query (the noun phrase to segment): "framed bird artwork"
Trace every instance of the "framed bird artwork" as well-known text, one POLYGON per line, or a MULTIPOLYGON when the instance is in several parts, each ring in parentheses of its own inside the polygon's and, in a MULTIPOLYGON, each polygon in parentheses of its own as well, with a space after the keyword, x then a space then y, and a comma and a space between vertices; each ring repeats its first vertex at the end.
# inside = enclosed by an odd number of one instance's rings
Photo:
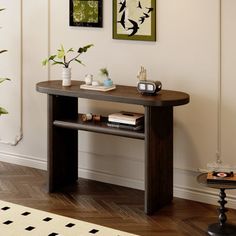
POLYGON ((156 0, 113 0, 113 39, 137 40, 148 41, 156 41, 156 0))
POLYGON ((70 19, 69 17, 70 26, 94 27, 102 27, 103 25, 103 0, 69 0, 70 2, 70 19))

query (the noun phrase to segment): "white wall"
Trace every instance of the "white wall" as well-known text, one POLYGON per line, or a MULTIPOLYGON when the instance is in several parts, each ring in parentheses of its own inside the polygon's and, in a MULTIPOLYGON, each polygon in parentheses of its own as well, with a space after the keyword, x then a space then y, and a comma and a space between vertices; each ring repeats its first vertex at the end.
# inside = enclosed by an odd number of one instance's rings
POLYGON ((21 87, 22 81, 22 67, 21 61, 22 57, 21 42, 22 33, 21 26, 21 18, 22 14, 21 9, 21 5, 20 1, 15 1, 14 5, 10 2, 6 0, 2 0, 1 8, 6 8, 5 11, 1 11, 0 18, 0 35, 1 33, 0 41, 1 49, 8 49, 8 53, 1 54, 0 59, 0 67, 5 69, 3 70, 1 69, 0 77, 5 78, 11 78, 11 82, 6 82, 3 84, 1 84, 0 95, 1 106, 6 107, 8 112, 9 112, 8 116, 1 117, 0 128, 0 143, 3 143, 11 145, 16 145, 22 136, 22 99, 21 101, 22 93, 21 87), (6 26, 3 22, 9 22, 6 26), (14 94, 14 96, 10 96, 10 94, 14 94))
MULTIPOLYGON (((174 172, 175 196, 214 203, 216 198, 215 192, 210 189, 203 188, 196 183, 195 179, 198 168, 205 169, 208 163, 214 163, 216 159, 216 153, 222 150, 222 157, 223 163, 235 166, 234 158, 235 150, 234 141, 236 137, 234 90, 235 83, 233 77, 236 73, 234 65, 236 61, 235 44, 236 33, 234 25, 236 18, 235 14, 236 4, 234 0, 222 0, 222 43, 222 80, 220 84, 219 55, 219 0, 157 0, 157 42, 148 42, 112 40, 112 1, 104 0, 104 28, 94 28, 69 27, 69 0, 38 1, 22 0, 22 9, 23 57, 21 61, 23 70, 23 139, 16 147, 0 144, 0 160, 45 169, 46 165, 46 112, 46 95, 35 92, 35 84, 43 80, 60 78, 60 67, 51 67, 49 71, 41 66, 41 60, 54 51, 63 43, 66 48, 72 47, 76 48, 92 42, 96 47, 90 49, 82 58, 87 67, 73 65, 73 79, 81 80, 87 72, 97 75, 99 68, 108 67, 115 84, 136 85, 136 74, 141 64, 147 68, 149 78, 162 81, 164 89, 180 90, 189 93, 191 97, 190 104, 175 108, 174 131, 174 172), (221 117, 218 109, 219 100, 222 104, 221 117), (219 94, 222 88, 222 98, 219 94)), ((83 132, 79 132, 80 176, 136 188, 143 189, 144 169, 144 154, 143 141, 83 132)), ((91 111, 106 114, 116 110, 127 109, 142 111, 142 107, 130 106, 100 102, 81 100, 79 106, 81 112, 91 111)), ((229 197, 230 206, 235 207, 236 195, 232 191, 229 197)), ((4 27, 8 27, 11 23, 3 22, 4 27)))

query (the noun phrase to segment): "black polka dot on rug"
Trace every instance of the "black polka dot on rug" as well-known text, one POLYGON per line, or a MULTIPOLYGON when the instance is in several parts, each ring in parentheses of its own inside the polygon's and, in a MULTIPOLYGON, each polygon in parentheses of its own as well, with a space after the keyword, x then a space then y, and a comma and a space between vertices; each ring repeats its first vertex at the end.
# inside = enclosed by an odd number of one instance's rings
POLYGON ((27 216, 31 214, 32 213, 28 212, 25 212, 20 215, 27 216))
POLYGON ((25 230, 30 231, 34 230, 36 228, 32 226, 27 226, 29 227, 25 228, 25 230))
POLYGON ((51 217, 47 217, 43 219, 43 221, 48 222, 52 220, 52 218, 51 217))
POLYGON ((89 233, 93 234, 97 234, 95 233, 99 232, 99 230, 93 229, 90 231, 89 232, 89 233))
POLYGON ((8 221, 3 222, 3 224, 8 225, 12 224, 14 222, 10 220, 6 220, 8 221))
POLYGON ((76 225, 72 223, 68 223, 70 224, 65 225, 65 227, 71 228, 76 225))
POLYGON ((55 236, 60 234, 57 233, 52 233, 47 236, 55 236))
POLYGON ((8 206, 1 208, 1 210, 5 211, 10 209, 10 207, 6 207, 8 206))

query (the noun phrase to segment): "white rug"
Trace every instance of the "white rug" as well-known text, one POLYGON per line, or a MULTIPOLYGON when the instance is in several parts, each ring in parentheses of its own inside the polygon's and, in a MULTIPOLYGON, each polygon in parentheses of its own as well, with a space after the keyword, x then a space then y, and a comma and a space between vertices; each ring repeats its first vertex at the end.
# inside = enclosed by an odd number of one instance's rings
POLYGON ((3 201, 0 201, 0 236, 25 236, 29 235, 40 236, 138 236, 133 234, 132 234, 90 223, 66 217, 61 216, 54 214, 38 210, 7 202, 3 201))

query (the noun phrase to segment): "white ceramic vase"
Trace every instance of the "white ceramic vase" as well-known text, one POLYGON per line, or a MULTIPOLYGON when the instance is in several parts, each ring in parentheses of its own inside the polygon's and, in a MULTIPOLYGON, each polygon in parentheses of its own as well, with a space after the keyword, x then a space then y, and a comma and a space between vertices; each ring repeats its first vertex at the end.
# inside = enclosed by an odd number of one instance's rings
POLYGON ((63 67, 62 70, 62 85, 65 86, 71 86, 71 68, 67 68, 63 67))

